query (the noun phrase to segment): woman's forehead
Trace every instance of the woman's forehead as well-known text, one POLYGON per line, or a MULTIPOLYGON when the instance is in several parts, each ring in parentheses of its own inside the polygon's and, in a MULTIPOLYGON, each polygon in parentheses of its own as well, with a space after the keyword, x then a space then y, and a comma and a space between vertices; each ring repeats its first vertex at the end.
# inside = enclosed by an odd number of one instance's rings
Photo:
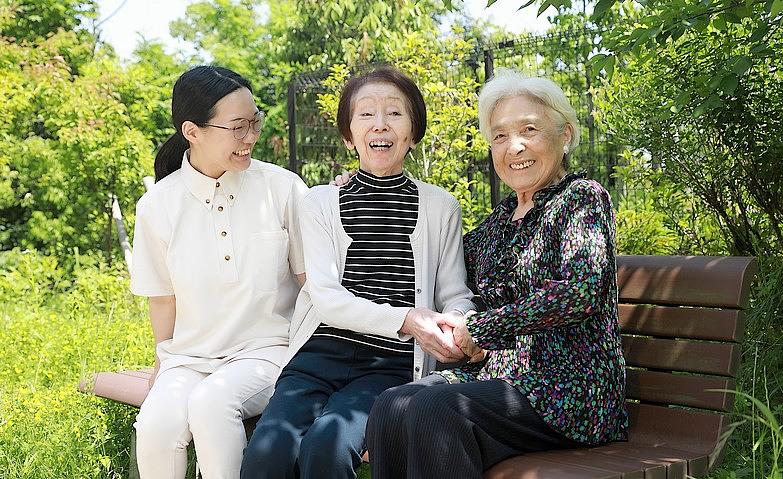
POLYGON ((538 99, 525 95, 515 95, 507 97, 501 98, 495 105, 490 116, 490 124, 492 128, 500 127, 506 124, 514 124, 527 121, 551 121, 550 108, 538 99))
POLYGON ((396 85, 385 82, 374 82, 368 83, 357 89, 352 99, 353 104, 363 101, 374 101, 378 100, 387 101, 397 101, 407 103, 408 101, 405 95, 396 85))
POLYGON ((215 105, 215 113, 214 118, 219 118, 228 121, 235 119, 250 118, 258 110, 251 92, 246 88, 239 88, 220 99, 215 105))

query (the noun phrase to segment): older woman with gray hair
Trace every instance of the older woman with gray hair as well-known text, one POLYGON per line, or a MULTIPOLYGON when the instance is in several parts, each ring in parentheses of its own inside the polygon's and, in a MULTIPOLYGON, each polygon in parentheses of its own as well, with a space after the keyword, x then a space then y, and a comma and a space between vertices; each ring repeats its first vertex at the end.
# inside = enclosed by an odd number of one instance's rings
POLYGON ((373 478, 481 478, 485 470, 507 458, 527 452, 592 445, 626 438, 625 375, 618 321, 614 225, 610 197, 602 186, 581 174, 567 173, 569 155, 579 143, 579 126, 575 111, 558 85, 543 78, 527 78, 512 70, 500 69, 479 95, 479 121, 482 134, 490 141, 494 167, 502 181, 514 191, 478 227, 463 238, 469 280, 474 283, 487 309, 452 322, 454 340, 471 359, 464 367, 441 371, 410 384, 389 389, 378 398, 369 417, 367 436, 373 478))

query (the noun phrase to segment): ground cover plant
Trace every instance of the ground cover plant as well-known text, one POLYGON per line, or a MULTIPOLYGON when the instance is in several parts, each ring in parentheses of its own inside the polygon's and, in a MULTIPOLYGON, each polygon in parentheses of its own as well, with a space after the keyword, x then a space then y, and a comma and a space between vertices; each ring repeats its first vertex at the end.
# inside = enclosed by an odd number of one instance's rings
POLYGON ((110 370, 147 365, 152 361, 152 337, 146 318, 145 302, 129 294, 127 273, 120 269, 108 267, 84 257, 69 270, 50 256, 15 250, 0 253, 0 368, 0 478, 127 478, 131 424, 135 414, 132 408, 80 393, 76 387, 91 371, 110 370))

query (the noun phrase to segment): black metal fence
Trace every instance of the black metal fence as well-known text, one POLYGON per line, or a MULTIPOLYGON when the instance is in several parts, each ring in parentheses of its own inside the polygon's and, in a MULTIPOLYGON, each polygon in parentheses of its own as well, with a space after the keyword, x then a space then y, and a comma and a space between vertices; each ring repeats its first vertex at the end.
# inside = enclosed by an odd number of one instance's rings
MULTIPOLYGON (((582 130, 581 145, 570 155, 571 170, 586 170, 589 177, 596 179, 617 196, 618 191, 612 174, 614 166, 618 164, 618 155, 621 150, 596 124, 592 90, 599 81, 588 65, 588 58, 596 52, 601 38, 601 31, 585 29, 547 35, 526 35, 479 48, 454 68, 454 75, 472 75, 480 85, 500 67, 514 68, 527 75, 550 78, 561 86, 576 110, 582 130)), ((288 102, 290 169, 299 173, 311 184, 325 182, 342 170, 345 163, 350 160, 336 128, 319 110, 317 103, 318 94, 326 91, 323 82, 328 72, 302 74, 289 84, 288 102)), ((466 175, 476 181, 471 185, 472 199, 493 206, 504 196, 510 192, 495 175, 489 153, 475 155, 467 166, 466 175)))
POLYGON ((338 130, 321 112, 317 103, 318 95, 327 91, 322 81, 328 77, 328 71, 300 74, 288 85, 289 162, 289 169, 302 176, 310 185, 326 183, 338 172, 342 171, 347 159, 347 150, 341 140, 338 130))

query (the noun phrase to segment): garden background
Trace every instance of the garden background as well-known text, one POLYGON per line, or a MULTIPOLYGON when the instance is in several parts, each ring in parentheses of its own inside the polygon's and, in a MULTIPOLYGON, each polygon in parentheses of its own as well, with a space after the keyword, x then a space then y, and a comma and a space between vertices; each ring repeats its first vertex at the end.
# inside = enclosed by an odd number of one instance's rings
POLYGON ((753 287, 738 390, 760 400, 758 404, 740 395, 735 407, 736 430, 729 441, 726 461, 712 478, 781 478, 783 463, 783 137, 783 0, 600 0, 596 2, 561 0, 518 1, 520 8, 556 8, 547 37, 511 37, 493 26, 469 19, 458 0, 215 0, 195 2, 170 26, 174 36, 195 44, 195 55, 168 54, 160 43, 142 40, 129 61, 122 61, 102 39, 95 1, 0 0, 0 478, 126 478, 133 409, 75 392, 77 384, 92 371, 148 366, 153 360, 152 337, 146 316, 146 301, 129 295, 127 269, 111 214, 115 197, 132 236, 134 204, 144 191, 142 177, 151 174, 155 148, 171 133, 169 105, 171 84, 187 66, 210 61, 234 69, 251 80, 259 104, 269 115, 253 157, 295 168, 312 185, 352 163, 338 147, 333 123, 338 85, 350 72, 376 62, 392 62, 411 73, 423 89, 430 112, 428 134, 406 166, 408 173, 451 190, 461 202, 468 231, 486 215, 501 189, 492 189, 486 143, 477 132, 476 92, 486 77, 488 61, 546 75, 563 84, 580 112, 584 144, 575 154, 575 163, 611 189, 617 216, 619 254, 755 255, 761 268, 753 287))

